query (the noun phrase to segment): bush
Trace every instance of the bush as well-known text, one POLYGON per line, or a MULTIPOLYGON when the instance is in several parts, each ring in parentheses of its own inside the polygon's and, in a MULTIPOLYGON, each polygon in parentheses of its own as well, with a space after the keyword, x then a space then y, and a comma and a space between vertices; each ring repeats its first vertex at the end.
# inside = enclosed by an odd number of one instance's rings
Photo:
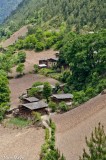
POLYGON ((55 73, 55 71, 51 69, 45 68, 41 68, 43 69, 40 69, 39 73, 40 73, 46 76, 52 73, 55 73))
POLYGON ((37 73, 38 73, 39 69, 38 65, 36 63, 34 66, 34 72, 37 73))
POLYGON ((22 51, 21 50, 18 54, 18 63, 24 63, 26 59, 26 53, 22 51))
POLYGON ((86 96, 84 91, 83 90, 81 91, 76 92, 72 93, 74 94, 74 102, 78 102, 76 103, 80 104, 86 101, 86 96))
POLYGON ((25 64, 21 63, 17 66, 16 71, 17 72, 20 74, 18 75, 22 75, 24 70, 24 65, 25 64))
POLYGON ((61 102, 60 104, 59 102, 59 109, 64 112, 68 111, 69 109, 68 104, 67 106, 65 102, 61 102))
POLYGON ((52 112, 55 112, 57 109, 57 104, 54 102, 50 101, 49 104, 49 108, 53 109, 52 110, 52 112))
POLYGON ((40 122, 41 120, 41 113, 37 112, 33 112, 32 114, 33 116, 33 121, 34 125, 36 122, 40 122))
POLYGON ((35 50, 38 51, 43 51, 45 46, 44 47, 44 43, 40 42, 37 42, 35 46, 35 50))
POLYGON ((28 96, 37 96, 39 92, 39 88, 33 88, 32 86, 32 88, 28 90, 28 96))
POLYGON ((44 84, 43 82, 38 82, 40 81, 36 82, 32 85, 32 87, 36 87, 44 84))

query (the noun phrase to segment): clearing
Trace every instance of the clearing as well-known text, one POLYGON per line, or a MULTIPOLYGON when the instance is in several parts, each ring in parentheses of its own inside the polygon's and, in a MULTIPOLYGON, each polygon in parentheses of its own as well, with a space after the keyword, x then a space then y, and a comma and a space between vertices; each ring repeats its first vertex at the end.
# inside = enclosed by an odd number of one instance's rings
MULTIPOLYGON (((50 58, 55 58, 55 53, 58 51, 55 51, 52 49, 48 50, 46 50, 41 52, 37 52, 33 51, 34 50, 28 51, 24 50, 26 54, 26 62, 24 63, 25 67, 24 73, 26 74, 33 71, 34 67, 34 64, 39 64, 39 60, 41 59, 50 58)), ((16 65, 13 69, 12 67, 12 73, 9 73, 9 76, 15 77, 17 75, 16 70, 16 65)))
POLYGON ((48 81, 49 82, 53 85, 56 85, 54 84, 58 82, 54 79, 48 77, 42 76, 44 75, 34 74, 27 74, 23 76, 24 77, 14 79, 10 79, 9 81, 9 85, 11 93, 11 108, 15 108, 16 107, 20 104, 19 100, 19 96, 23 93, 26 93, 26 89, 30 88, 34 82, 35 82, 39 81, 44 82, 48 81))
POLYGON ((44 142, 44 134, 45 134, 43 129, 39 128, 38 131, 36 128, 32 128, 26 129, 25 128, 21 130, 22 129, 17 129, 3 128, 1 125, 0 128, 0 160, 7 159, 16 159, 15 157, 17 157, 17 159, 23 160, 39 160, 39 155, 41 150, 41 146, 44 142))
POLYGON ((52 118, 55 122, 57 127, 56 140, 57 146, 60 151, 64 154, 67 160, 79 160, 79 156, 83 155, 82 154, 83 148, 86 147, 85 140, 85 136, 89 137, 91 134, 91 133, 98 124, 100 121, 105 127, 105 131, 106 129, 106 94, 104 95, 99 95, 96 97, 90 100, 86 103, 80 106, 79 107, 68 112, 60 115, 53 115, 52 118))
POLYGON ((1 44, 3 48, 5 48, 9 46, 14 44, 18 39, 20 37, 25 36, 28 31, 27 26, 23 26, 23 27, 12 35, 9 37, 11 38, 9 38, 0 44, 0 46, 1 44))

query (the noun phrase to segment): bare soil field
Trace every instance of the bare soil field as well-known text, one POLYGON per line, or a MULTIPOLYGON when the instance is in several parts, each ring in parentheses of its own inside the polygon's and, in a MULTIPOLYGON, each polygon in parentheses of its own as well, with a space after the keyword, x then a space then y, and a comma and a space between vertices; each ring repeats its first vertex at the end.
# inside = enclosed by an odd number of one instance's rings
MULTIPOLYGON (((24 72, 26 74, 33 71, 34 67, 34 64, 39 64, 39 60, 41 59, 50 58, 55 58, 55 53, 57 52, 52 49, 51 49, 49 50, 48 50, 40 52, 36 52, 32 50, 33 51, 27 51, 23 50, 26 52, 26 62, 24 63, 25 67, 24 72)), ((12 73, 9 73, 9 76, 15 77, 17 75, 16 71, 16 67, 15 67, 13 68, 12 69, 12 73)))
POLYGON ((40 128, 38 131, 36 128, 22 129, 22 130, 17 129, 3 128, 1 125, 0 127, 0 160, 11 159, 16 159, 15 157, 17 157, 17 159, 23 160, 39 160, 39 155, 41 150, 41 146, 44 142, 44 130, 40 128))
POLYGON ((86 147, 85 140, 85 136, 89 137, 91 134, 91 133, 98 124, 100 121, 104 126, 106 132, 106 94, 104 95, 99 95, 96 97, 90 100, 86 103, 80 106, 79 107, 68 112, 60 115, 53 115, 52 118, 55 122, 57 127, 56 140, 57 146, 62 153, 64 153, 65 156, 67 160, 79 160, 79 156, 83 155, 82 154, 83 148, 86 147))
POLYGON ((18 96, 19 97, 22 93, 26 93, 26 89, 30 88, 34 82, 39 81, 44 82, 48 81, 49 82, 53 85, 56 85, 54 84, 58 82, 57 81, 51 78, 36 74, 26 74, 26 75, 20 78, 12 79, 9 80, 9 85, 11 93, 11 108, 15 108, 16 107, 20 104, 18 96))
POLYGON ((25 36, 28 31, 27 26, 25 26, 23 27, 12 35, 10 35, 12 36, 0 44, 0 46, 1 44, 3 48, 9 47, 8 46, 13 44, 17 41, 19 37, 24 36, 25 36))

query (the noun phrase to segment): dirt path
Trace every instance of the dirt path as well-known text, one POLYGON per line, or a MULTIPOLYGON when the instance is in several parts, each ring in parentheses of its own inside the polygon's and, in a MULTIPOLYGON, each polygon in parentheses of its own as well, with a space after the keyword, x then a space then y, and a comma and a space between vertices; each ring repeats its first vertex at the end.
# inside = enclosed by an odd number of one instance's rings
POLYGON ((3 48, 9 47, 8 46, 13 44, 17 41, 19 37, 24 36, 25 36, 28 31, 27 26, 25 26, 23 27, 16 32, 12 35, 10 35, 12 36, 0 44, 0 46, 1 44, 3 48))
POLYGON ((95 126, 100 122, 105 126, 105 131, 106 129, 106 95, 100 95, 92 99, 86 103, 75 109, 64 114, 60 115, 56 115, 52 116, 52 117, 55 122, 57 126, 57 131, 56 138, 57 146, 60 150, 65 155, 67 160, 79 160, 79 156, 82 155, 82 151, 85 146, 85 136, 87 136, 89 137, 91 133, 95 126))
POLYGON ((47 77, 37 74, 26 74, 26 75, 20 78, 15 79, 11 79, 9 82, 9 86, 11 91, 11 107, 14 108, 18 106, 20 102, 19 103, 19 98, 18 98, 22 93, 26 93, 26 89, 30 88, 34 82, 39 81, 43 82, 47 81, 51 83, 52 85, 56 85, 54 84, 58 82, 57 81, 51 78, 47 77))
POLYGON ((39 160, 39 155, 41 150, 41 146, 44 142, 44 130, 42 129, 37 130, 36 128, 33 128, 18 130, 15 129, 15 130, 7 128, 2 128, 4 127, 0 126, 0 160, 3 160, 3 157, 7 157, 7 159, 16 159, 13 157, 17 157, 23 160, 39 160))

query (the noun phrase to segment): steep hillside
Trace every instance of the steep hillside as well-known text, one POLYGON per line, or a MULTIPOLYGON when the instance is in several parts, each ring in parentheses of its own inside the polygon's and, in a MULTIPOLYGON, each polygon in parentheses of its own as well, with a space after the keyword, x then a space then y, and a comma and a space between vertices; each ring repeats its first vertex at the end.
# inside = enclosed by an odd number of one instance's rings
POLYGON ((4 0, 0 1, 0 23, 2 23, 7 16, 9 16, 12 11, 16 9, 17 5, 23 0, 4 0))
POLYGON ((14 13, 5 21, 4 26, 9 26, 14 32, 14 28, 16 29, 23 25, 30 23, 41 25, 45 26, 45 28, 53 26, 52 27, 58 28, 62 22, 66 22, 68 28, 73 29, 78 31, 82 29, 82 28, 85 29, 91 30, 100 28, 104 28, 106 23, 105 18, 105 7, 106 5, 105 0, 81 0, 55 0, 31 0, 24 0, 14 13), (13 23, 11 25, 11 21, 15 23, 13 23), (46 23, 44 25, 44 22, 48 22, 46 23), (15 24, 15 28, 14 26, 15 24))

